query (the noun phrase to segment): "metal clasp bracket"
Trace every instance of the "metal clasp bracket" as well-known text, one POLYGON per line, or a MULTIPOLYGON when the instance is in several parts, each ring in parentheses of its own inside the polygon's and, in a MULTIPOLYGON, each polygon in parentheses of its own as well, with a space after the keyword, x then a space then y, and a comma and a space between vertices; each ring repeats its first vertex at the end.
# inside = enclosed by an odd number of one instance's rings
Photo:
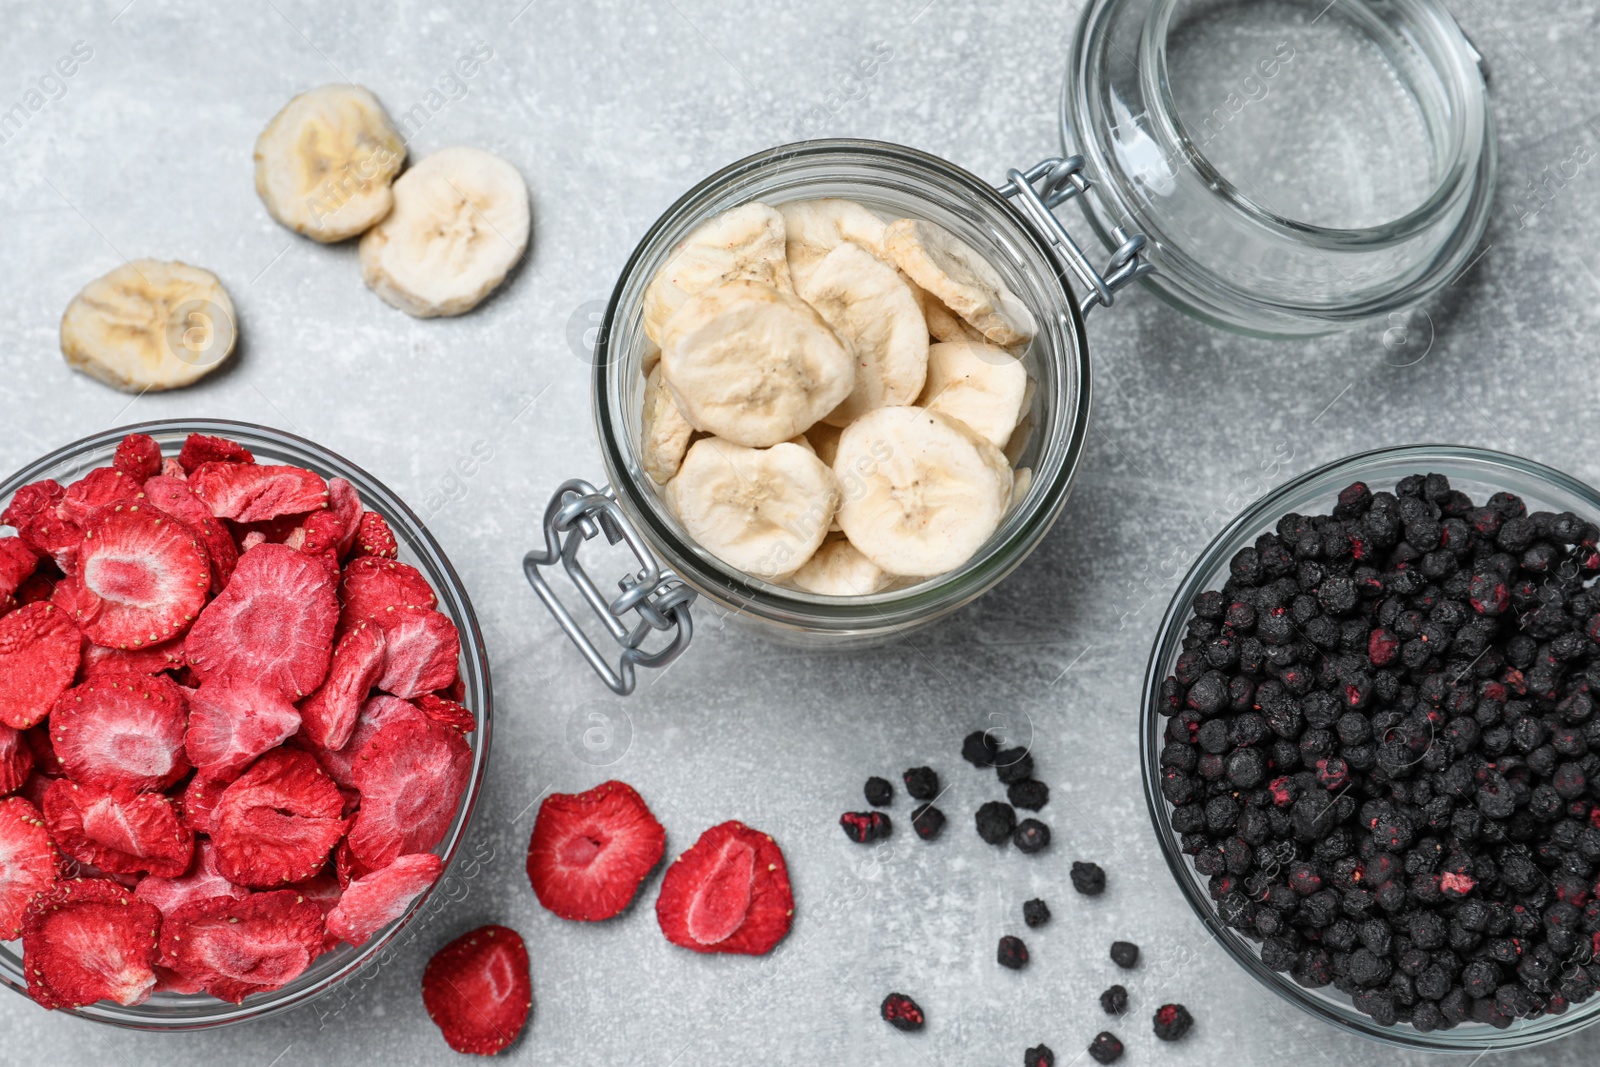
POLYGON ((619 695, 629 695, 636 685, 635 666, 659 669, 679 657, 692 639, 693 626, 689 607, 697 594, 670 571, 664 570, 620 510, 609 489, 599 490, 583 480, 569 480, 561 485, 548 503, 543 522, 545 547, 528 552, 523 561, 524 572, 530 584, 571 641, 611 689, 619 695), (608 601, 576 557, 583 543, 603 531, 611 544, 626 542, 640 568, 619 580, 620 595, 608 601), (623 650, 614 669, 548 583, 542 569, 558 563, 623 650), (646 652, 641 644, 652 631, 674 630, 673 640, 656 652, 646 652), (624 619, 632 611, 640 621, 630 626, 624 619))
POLYGON ((1085 291, 1080 303, 1080 310, 1086 317, 1096 304, 1111 307, 1117 290, 1156 269, 1142 254, 1148 239, 1142 234, 1128 234, 1120 224, 1112 230, 1119 243, 1104 272, 1096 269, 1052 209, 1088 191, 1093 183, 1083 174, 1085 160, 1080 154, 1068 157, 1045 159, 1024 172, 1013 169, 1007 171, 1008 181, 997 189, 1002 196, 1016 200, 1020 207, 1037 225, 1081 283, 1085 291))

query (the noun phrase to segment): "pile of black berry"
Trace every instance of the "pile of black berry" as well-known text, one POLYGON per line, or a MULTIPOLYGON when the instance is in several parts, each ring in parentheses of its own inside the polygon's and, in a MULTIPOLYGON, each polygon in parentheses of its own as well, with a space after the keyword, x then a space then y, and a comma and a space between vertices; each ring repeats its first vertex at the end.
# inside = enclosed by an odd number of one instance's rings
POLYGON ((1430 1031, 1473 1021, 1501 1027, 1585 1001, 1600 982, 1600 902, 1594 895, 1600 868, 1600 646, 1600 527, 1569 513, 1529 512, 1521 498, 1501 491, 1479 506, 1437 474, 1404 478, 1390 494, 1357 483, 1342 491, 1331 516, 1288 515, 1234 558, 1224 588, 1198 595, 1174 673, 1160 688, 1161 711, 1169 716, 1160 763, 1171 823, 1209 887, 1222 921, 1260 943, 1262 961, 1307 987, 1336 986, 1375 1021, 1430 1031))
POLYGON ((992 801, 984 803, 975 812, 975 826, 980 837, 989 844, 1002 845, 1011 840, 1020 851, 1029 854, 1040 852, 1050 844, 1051 834, 1049 826, 1036 818, 1017 819, 1015 808, 1038 811, 1048 804, 1049 790, 1046 784, 1033 778, 1035 761, 1027 748, 1018 747, 1002 750, 988 731, 975 731, 964 739, 962 753, 964 758, 978 768, 994 768, 1000 782, 1007 787, 1008 802, 992 801))

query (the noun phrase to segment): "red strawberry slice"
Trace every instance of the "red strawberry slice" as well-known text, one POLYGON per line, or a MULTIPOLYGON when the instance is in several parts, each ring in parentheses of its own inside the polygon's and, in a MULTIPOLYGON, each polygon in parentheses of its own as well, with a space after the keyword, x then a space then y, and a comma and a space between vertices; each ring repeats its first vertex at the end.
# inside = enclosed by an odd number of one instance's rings
POLYGON ((154 993, 169 993, 188 995, 202 993, 203 989, 199 982, 187 978, 168 968, 158 965, 154 969, 156 978, 154 993))
POLYGON ((459 1053, 493 1055, 512 1043, 524 1027, 533 1005, 528 953, 522 937, 505 926, 487 925, 460 936, 432 956, 422 978, 422 997, 429 1016, 440 1030, 450 1048, 459 1053))
POLYGON ((437 607, 437 596, 422 574, 410 565, 377 557, 358 557, 347 563, 339 589, 339 600, 343 606, 338 626, 343 630, 367 619, 381 616, 408 605, 431 609, 437 607))
POLYGON ((37 808, 24 797, 11 797, 0 801, 0 941, 14 940, 20 935, 25 911, 35 897, 53 887, 57 879, 59 856, 37 808))
POLYGON ((338 557, 342 560, 350 555, 357 537, 362 508, 358 493, 351 483, 342 478, 335 477, 328 480, 329 492, 328 510, 338 516, 343 532, 339 543, 336 547, 338 557))
POLYGON ((116 449, 113 461, 114 468, 141 482, 160 473, 163 465, 163 459, 159 445, 148 434, 134 433, 125 436, 116 449))
POLYGON ((77 545, 81 542, 82 532, 76 525, 59 518, 58 508, 65 495, 65 489, 52 479, 45 479, 25 486, 16 492, 7 508, 0 515, 0 523, 14 527, 22 540, 38 554, 49 557, 69 572, 76 569, 77 545))
POLYGON ((341 749, 333 750, 316 745, 302 734, 293 738, 290 742, 311 752, 324 770, 342 788, 355 789, 355 768, 365 747, 381 728, 398 719, 408 718, 421 720, 427 718, 414 704, 383 694, 376 694, 363 704, 349 739, 341 749))
POLYGON ((34 753, 23 732, 0 724, 0 796, 4 796, 20 789, 27 781, 33 769, 35 761, 34 753))
POLYGON ((279 749, 266 753, 243 775, 224 790, 213 815, 213 840, 217 848, 219 871, 233 883, 251 887, 275 887, 309 878, 325 865, 333 847, 345 833, 346 823, 342 817, 343 799, 333 781, 321 771, 311 754, 291 749, 279 749))
POLYGON ((23 736, 33 753, 35 774, 42 774, 48 777, 61 777, 66 773, 55 753, 49 735, 48 723, 44 722, 23 731, 23 736))
POLYGON ((95 643, 116 648, 139 648, 168 641, 187 630, 204 605, 210 582, 210 564, 194 533, 156 509, 130 506, 98 509, 88 519, 80 552, 78 600, 80 629, 95 643))
POLYGON ((404 914, 411 902, 436 882, 443 870, 442 859, 431 852, 399 857, 387 867, 351 881, 337 904, 327 915, 327 932, 357 947, 363 944, 374 934, 404 914))
POLYGON ((334 651, 327 678, 321 686, 301 703, 302 734, 316 745, 333 750, 342 749, 349 740, 362 707, 384 668, 386 643, 383 630, 376 623, 363 623, 350 630, 339 642, 334 651))
POLYGON ((361 751, 354 769, 355 784, 361 795, 361 807, 350 830, 349 843, 354 856, 374 870, 387 866, 400 855, 431 851, 443 838, 455 816, 471 770, 472 752, 460 733, 419 715, 402 717, 380 729, 361 751))
POLYGON ((227 587, 200 612, 185 642, 188 662, 202 680, 245 682, 288 701, 298 701, 320 685, 327 673, 338 609, 333 578, 315 561, 282 545, 263 544, 243 554, 227 587))
POLYGON ((459 730, 464 733, 471 733, 476 727, 475 717, 471 711, 456 701, 430 693, 417 698, 413 701, 419 709, 432 720, 459 730))
POLYGON ((220 683, 207 683, 188 693, 189 715, 184 747, 189 760, 204 776, 230 781, 260 755, 282 744, 300 728, 301 718, 296 708, 273 692, 261 692, 246 684, 236 685, 224 680, 220 683))
POLYGON ((33 574, 39 563, 41 557, 19 537, 0 538, 0 598, 12 596, 26 579, 33 574))
POLYGON ((244 464, 229 462, 205 463, 190 473, 190 488, 215 516, 247 523, 306 513, 326 507, 329 495, 327 483, 314 472, 293 466, 244 464))
POLYGON ((192 777, 182 793, 180 815, 185 825, 194 833, 210 835, 214 832, 214 814, 222 793, 231 782, 208 777, 202 773, 192 777))
POLYGON ((113 467, 100 467, 92 470, 82 478, 66 487, 64 494, 56 509, 57 517, 84 528, 92 513, 104 507, 114 507, 119 504, 139 504, 143 479, 135 478, 113 467))
POLYGON ((254 464, 254 457, 247 449, 233 441, 219 437, 192 433, 187 438, 177 458, 177 462, 185 473, 192 473, 204 464, 212 462, 228 462, 242 464, 254 464))
POLYGON ((82 637, 67 615, 49 603, 33 603, 0 617, 0 722, 17 729, 27 728, 42 719, 60 696, 72 683, 81 660, 82 637))
POLYGON ((30 776, 16 795, 28 801, 38 810, 42 812, 45 796, 49 787, 56 779, 42 774, 37 769, 30 776))
POLYGON ((371 873, 371 869, 354 857, 349 848, 348 838, 339 842, 334 851, 334 864, 336 879, 342 887, 346 888, 355 880, 371 873))
POLYGON ((160 935, 161 963, 221 999, 237 1004, 252 994, 279 989, 300 975, 323 948, 324 924, 321 908, 292 889, 255 893, 243 900, 221 897, 194 901, 165 916, 160 935))
POLYGON ((179 908, 194 901, 222 897, 244 899, 250 895, 250 890, 232 883, 223 876, 218 868, 215 848, 211 842, 202 838, 196 841, 195 854, 189 870, 184 874, 175 878, 148 876, 142 879, 134 890, 135 896, 152 904, 165 916, 171 915, 179 908))
MULTIPOLYGON (((305 899, 317 905, 323 914, 325 925, 328 914, 338 904, 343 892, 343 887, 333 873, 326 868, 310 879, 295 883, 287 888, 292 889, 305 899)), ((322 947, 323 952, 330 951, 338 945, 341 939, 330 932, 326 932, 322 947)))
POLYGON ((360 556, 368 556, 392 559, 396 558, 398 549, 396 538, 383 516, 375 512, 367 511, 361 515, 355 542, 355 555, 360 556))
POLYGON ((20 530, 31 521, 42 514, 53 513, 65 495, 65 489, 53 479, 44 479, 24 486, 15 493, 6 508, 0 512, 0 524, 8 525, 20 530))
POLYGON ((49 601, 53 595, 55 584, 64 578, 52 560, 41 560, 41 564, 34 573, 24 580, 12 594, 18 606, 25 606, 32 603, 49 601))
POLYGON ((344 541, 347 533, 345 516, 330 509, 312 512, 306 517, 300 542, 296 547, 305 554, 317 556, 327 555, 333 557, 333 569, 338 572, 338 548, 344 541))
POLYGON ((710 828, 667 869, 656 904, 658 923, 669 942, 703 953, 765 954, 785 936, 792 922, 793 896, 783 855, 771 838, 734 820, 710 828))
POLYGON ((177 457, 164 457, 159 471, 159 475, 187 481, 187 473, 177 457))
MULTIPOLYGON (((86 641, 83 650, 82 669, 85 677, 90 678, 107 674, 128 672, 149 675, 180 668, 185 665, 183 640, 174 640, 162 644, 138 649, 113 649, 86 641)), ((67 578, 63 584, 73 581, 67 578)))
POLYGON ((194 532, 207 553, 211 569, 211 594, 219 593, 231 578, 239 553, 231 533, 223 520, 215 518, 192 492, 184 480, 163 476, 149 478, 144 484, 143 490, 150 504, 188 525, 194 532))
POLYGON ((165 790, 191 769, 183 748, 188 708, 181 689, 167 677, 124 672, 103 674, 65 692, 53 708, 49 724, 54 749, 68 777, 79 783, 138 791, 165 790))
POLYGON ((126 889, 106 879, 75 879, 64 881, 34 900, 23 919, 23 964, 30 996, 46 1008, 70 1008, 105 1000, 131 1006, 145 1001, 153 990, 160 913, 152 904, 135 899, 126 889))
POLYGON ((153 793, 138 793, 79 784, 65 778, 54 780, 44 797, 43 814, 52 837, 65 855, 113 874, 150 874, 175 878, 188 869, 192 857, 193 835, 179 820, 176 808, 166 796, 153 793))
POLYGON ((383 691, 405 699, 420 696, 445 687, 455 678, 460 647, 459 635, 453 622, 445 615, 429 608, 407 606, 391 610, 374 618, 385 634, 384 662, 382 672, 375 684, 383 691))
POLYGON ((643 881, 660 861, 665 847, 665 832, 637 792, 628 784, 610 780, 586 792, 577 794, 552 794, 543 801, 532 832, 526 865, 529 880, 542 906, 565 919, 587 921, 610 919, 629 905, 643 881))

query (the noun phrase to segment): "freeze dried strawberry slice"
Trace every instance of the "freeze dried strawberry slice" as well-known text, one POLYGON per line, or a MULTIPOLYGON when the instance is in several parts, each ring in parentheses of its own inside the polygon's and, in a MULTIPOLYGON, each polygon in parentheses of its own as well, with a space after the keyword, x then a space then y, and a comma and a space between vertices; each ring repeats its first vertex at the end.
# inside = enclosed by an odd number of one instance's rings
POLYGON ((23 732, 0 724, 0 797, 19 790, 27 781, 33 769, 35 761, 34 753, 23 732))
POLYGON ((25 606, 32 603, 51 601, 57 581, 65 580, 52 561, 41 561, 41 566, 22 582, 14 592, 13 596, 18 606, 25 606))
POLYGON ((346 565, 339 589, 339 601, 343 604, 339 624, 341 631, 369 618, 381 617, 408 605, 431 609, 437 607, 437 596, 422 574, 410 565, 377 557, 357 557, 346 565))
MULTIPOLYGON (((333 873, 326 868, 311 878, 295 883, 287 888, 297 892, 302 898, 317 905, 323 915, 325 924, 328 915, 338 903, 343 893, 343 887, 333 873)), ((341 939, 330 932, 325 932, 322 948, 323 952, 330 951, 340 943, 341 939)))
POLYGON ((460 733, 419 715, 402 717, 380 729, 361 751, 354 768, 355 784, 361 795, 361 807, 350 830, 349 843, 354 856, 375 870, 388 865, 400 855, 430 851, 441 841, 455 815, 470 772, 473 754, 460 733))
POLYGON ((159 445, 148 434, 134 433, 125 436, 116 449, 113 461, 114 468, 141 482, 160 473, 163 465, 163 459, 159 445))
POLYGON ((579 794, 550 794, 542 803, 531 836, 526 864, 528 878, 542 906, 564 919, 594 922, 614 917, 628 906, 641 884, 662 858, 666 833, 634 788, 619 781, 608 781, 579 794))
POLYGON ((54 749, 68 777, 79 783, 138 791, 165 790, 191 769, 183 747, 188 708, 181 689, 168 678, 124 672, 99 675, 64 693, 53 708, 49 723, 54 749))
POLYGON ((126 1006, 146 1001, 154 987, 160 914, 152 904, 134 898, 125 888, 104 879, 75 879, 61 882, 31 903, 23 919, 23 965, 31 998, 47 1008, 70 1008, 106 999, 126 1006))
POLYGON ((303 733, 291 739, 291 743, 310 751, 324 770, 342 788, 355 789, 354 768, 367 744, 381 728, 398 719, 407 718, 422 720, 427 717, 413 704, 385 694, 377 694, 364 702, 348 741, 341 749, 333 750, 314 744, 303 733))
POLYGON ((107 674, 128 672, 149 675, 185 666, 184 645, 180 639, 161 644, 138 649, 111 649, 88 641, 83 648, 82 671, 87 679, 107 674))
POLYGON ((448 686, 456 675, 460 641, 456 627, 448 617, 433 609, 409 606, 392 610, 376 617, 376 623, 384 629, 385 641, 383 670, 375 684, 382 691, 407 700, 448 686))
POLYGON ((142 479, 131 477, 123 471, 110 467, 100 467, 92 470, 82 478, 66 487, 64 494, 56 509, 58 517, 84 528, 93 512, 105 507, 114 507, 119 504, 137 504, 142 490, 142 479))
POLYGON ((344 478, 335 477, 328 480, 329 492, 328 510, 339 517, 343 533, 339 543, 336 547, 338 556, 342 560, 350 555, 356 540, 362 509, 358 491, 344 478))
POLYGON ((207 553, 211 569, 211 593, 218 593, 228 582, 237 563, 239 551, 224 521, 214 517, 189 488, 184 480, 159 475, 146 480, 143 488, 146 498, 151 505, 188 525, 195 533, 207 553))
POLYGON ((214 830, 215 809, 220 801, 222 793, 231 782, 225 779, 216 779, 197 772, 185 787, 179 801, 181 819, 193 833, 210 835, 214 830))
POLYGON ((393 559, 397 556, 398 548, 396 538, 383 516, 375 512, 367 511, 361 515, 355 540, 355 555, 393 559))
POLYGON ((53 479, 44 479, 24 486, 15 493, 5 509, 0 512, 0 524, 8 525, 20 530, 40 515, 53 514, 66 493, 65 489, 53 479))
POLYGON ((39 555, 49 557, 69 573, 76 568, 77 547, 82 538, 82 531, 74 524, 59 517, 58 508, 65 495, 65 489, 52 479, 45 479, 20 488, 0 516, 0 523, 14 527, 21 539, 39 555))
POLYGON ((324 924, 321 908, 292 889, 255 893, 242 900, 220 897, 188 903, 165 917, 160 936, 160 962, 219 998, 237 1004, 252 994, 279 989, 300 975, 323 948, 324 924))
POLYGON ((443 871, 443 861, 436 855, 430 852, 401 856, 388 866, 350 882, 337 905, 327 915, 327 932, 357 947, 364 944, 372 935, 402 915, 416 897, 433 885, 443 871))
POLYGON ((339 843, 334 850, 334 867, 336 879, 342 887, 347 887, 355 880, 370 874, 371 870, 351 853, 347 838, 339 843))
POLYGON ((34 603, 0 617, 0 722, 17 729, 27 728, 42 719, 76 676, 81 656, 82 636, 65 613, 48 603, 34 603))
POLYGON ((190 488, 215 516, 245 523, 266 521, 289 515, 299 515, 326 507, 329 494, 327 483, 314 472, 293 466, 244 464, 229 462, 209 462, 192 471, 189 480, 190 488))
POLYGON ((326 509, 312 513, 306 517, 298 549, 306 554, 315 556, 328 555, 334 557, 334 571, 338 571, 338 547, 344 542, 347 532, 345 517, 334 511, 326 509))
POLYGON ((39 555, 19 537, 0 538, 0 598, 11 596, 36 569, 40 559, 39 555))
POLYGON ((476 727, 475 717, 471 711, 456 701, 430 693, 422 695, 413 701, 426 716, 434 721, 459 730, 464 733, 471 733, 476 727))
POLYGON ((299 729, 302 720, 296 708, 273 692, 261 692, 245 684, 207 683, 188 693, 189 715, 184 747, 189 760, 203 775, 230 781, 260 755, 280 745, 299 729))
POLYGON ((521 1031, 532 1008, 532 993, 528 954, 522 937, 505 926, 489 925, 468 932, 445 946, 430 959, 422 978, 422 998, 430 1018, 437 1025, 450 1048, 459 1053, 494 1055, 512 1042, 521 1031))
POLYGON ((710 828, 667 869, 656 904, 658 923, 669 942, 703 953, 765 954, 789 932, 793 913, 793 896, 783 855, 771 838, 734 820, 710 828))
POLYGON ((315 744, 328 749, 342 749, 349 740, 362 707, 384 668, 386 643, 383 630, 376 623, 363 623, 350 630, 339 642, 334 651, 327 678, 321 686, 301 703, 302 734, 315 744))
POLYGON ((24 914, 29 904, 38 894, 48 891, 56 883, 59 857, 40 813, 33 803, 22 797, 11 797, 0 801, 0 941, 13 940, 20 935, 24 914))
POLYGON ((192 432, 187 438, 177 458, 177 462, 186 473, 192 473, 204 464, 214 462, 225 462, 241 464, 251 464, 255 462, 253 455, 246 448, 229 439, 192 432))
POLYGON ((147 873, 165 877, 177 877, 187 870, 192 857, 193 835, 179 820, 175 807, 167 797, 153 793, 136 793, 77 783, 65 778, 54 780, 45 795, 43 811, 51 836, 65 855, 113 874, 147 873))
POLYGON ((204 606, 210 582, 210 563, 193 532, 156 509, 129 506, 100 509, 89 516, 80 553, 78 592, 79 626, 94 643, 116 648, 137 648, 163 643, 186 631, 204 606))
POLYGON ((219 871, 233 883, 251 887, 272 887, 308 879, 326 864, 332 848, 344 834, 343 799, 333 781, 321 771, 311 754, 291 749, 277 749, 261 757, 249 770, 224 790, 214 813, 212 838, 217 848, 219 871))
POLYGON ((198 838, 190 868, 185 874, 174 878, 150 876, 141 879, 134 891, 135 896, 156 906, 163 916, 171 915, 180 907, 194 901, 222 897, 242 899, 250 895, 250 890, 232 883, 223 876, 217 866, 215 847, 207 840, 198 838))

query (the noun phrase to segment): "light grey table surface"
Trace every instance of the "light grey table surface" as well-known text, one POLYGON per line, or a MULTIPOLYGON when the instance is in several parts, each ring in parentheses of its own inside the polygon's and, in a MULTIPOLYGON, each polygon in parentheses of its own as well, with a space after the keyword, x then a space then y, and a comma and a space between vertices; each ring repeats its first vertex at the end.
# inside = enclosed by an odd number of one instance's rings
MULTIPOLYGON (((1033 557, 992 594, 939 627, 870 653, 824 655, 777 648, 704 615, 689 659, 616 702, 567 646, 518 573, 546 495, 566 476, 600 476, 582 345, 571 342, 652 219, 702 175, 745 154, 805 133, 862 135, 918 145, 990 178, 1058 151, 1057 98, 1076 5, 1048 0, 716 3, 711 0, 414 2, 359 7, 285 0, 223 5, 113 0, 91 4, 6 4, 0 19, 0 109, 23 97, 80 40, 93 55, 0 145, 0 461, 6 470, 87 433, 148 418, 210 416, 265 422, 314 438, 369 469, 422 511, 470 589, 492 655, 497 718, 492 769, 467 847, 483 861, 461 900, 419 929, 355 995, 225 1031, 166 1036, 114 1031, 0 995, 0 1062, 20 1064, 429 1064, 454 1061, 421 1007, 418 978, 431 952, 462 931, 491 920, 520 929, 531 950, 536 1012, 508 1060, 566 1064, 1020 1064, 1025 1046, 1046 1041, 1069 1063, 1107 1022, 1094 998, 1114 980, 1134 990, 1124 1064, 1421 1063, 1303 1019, 1262 992, 1211 943, 1176 891, 1155 846, 1138 783, 1137 699, 1149 645, 1178 573, 1259 483, 1260 462, 1279 460, 1278 479, 1371 446, 1444 440, 1515 451, 1599 483, 1600 167, 1586 165, 1535 212, 1526 183, 1600 148, 1595 3, 1451 0, 1491 67, 1503 167, 1486 253, 1426 314, 1312 342, 1267 342, 1218 333, 1136 291, 1091 322, 1097 396, 1089 448, 1067 513, 1033 557), (318 247, 273 223, 253 192, 250 153, 255 134, 295 91, 345 77, 371 87, 398 114, 442 91, 411 144, 414 157, 453 143, 480 145, 513 161, 531 187, 536 230, 527 266, 487 305, 460 320, 416 321, 380 302, 361 285, 354 246, 318 247), (693 956, 664 942, 650 909, 659 875, 627 916, 601 925, 567 924, 538 907, 522 870, 536 797, 585 788, 612 774, 639 787, 666 826, 673 855, 711 824, 734 816, 774 834, 788 854, 799 914, 784 950, 769 961, 693 956), (57 351, 59 313, 87 280, 137 256, 181 258, 216 270, 236 300, 244 343, 234 368, 193 389, 134 400, 66 370, 57 351), (1031 731, 1056 844, 1036 859, 989 849, 971 832, 971 810, 998 788, 957 758, 959 739, 993 711, 1031 731), (904 833, 875 853, 847 844, 834 823, 868 777, 927 762, 945 776, 950 829, 931 847, 904 833), (1021 974, 994 965, 995 938, 1020 929, 1020 902, 1038 894, 1052 902, 1056 922, 1028 935, 1035 961, 1021 974), (598 709, 626 730, 609 768, 585 763, 567 731, 598 709), (913 993, 930 1014, 927 1031, 906 1038, 877 1020, 877 1001, 892 988, 913 993), (1166 999, 1187 1003, 1199 1023, 1187 1043, 1162 1047, 1151 1037, 1149 1012, 1166 999), (1075 896, 1065 880, 1071 859, 1095 858, 1110 871, 1111 889, 1095 901, 1075 896), (1105 958, 1114 937, 1140 941, 1146 963, 1128 979, 1105 958), (460 89, 440 80, 481 40, 494 54, 460 89), (882 42, 893 54, 853 89, 849 72, 882 42)), ((1584 1065, 1600 1054, 1600 1030, 1498 1062, 1584 1065)), ((1352 91, 1308 56, 1306 99, 1352 91)), ((1339 175, 1335 154, 1272 159, 1274 168, 1339 175)))

